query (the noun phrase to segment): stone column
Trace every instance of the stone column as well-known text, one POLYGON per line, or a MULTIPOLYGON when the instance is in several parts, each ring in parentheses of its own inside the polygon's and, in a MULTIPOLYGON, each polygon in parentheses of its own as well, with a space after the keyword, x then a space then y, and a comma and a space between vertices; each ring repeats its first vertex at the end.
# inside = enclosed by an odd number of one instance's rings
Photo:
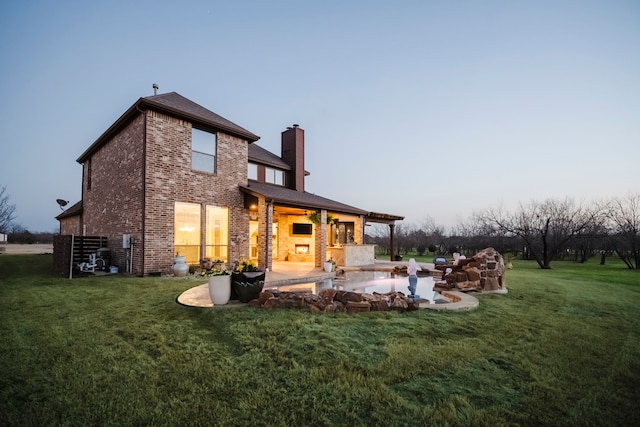
POLYGON ((323 264, 327 259, 326 257, 327 241, 327 210, 321 210, 321 219, 320 224, 314 224, 315 238, 314 254, 315 266, 322 268, 323 264))

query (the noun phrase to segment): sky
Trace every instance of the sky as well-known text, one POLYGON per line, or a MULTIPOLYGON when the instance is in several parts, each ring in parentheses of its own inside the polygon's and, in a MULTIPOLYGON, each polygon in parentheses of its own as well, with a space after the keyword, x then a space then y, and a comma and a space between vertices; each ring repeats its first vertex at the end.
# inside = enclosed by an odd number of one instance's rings
POLYGON ((260 136, 258 145, 280 155, 280 133, 295 123, 305 130, 306 191, 366 210, 404 216, 406 226, 419 226, 429 219, 448 229, 489 208, 516 209, 519 203, 570 198, 582 204, 640 192, 640 2, 635 0, 447 1, 252 0, 206 1, 7 1, 0 8, 0 180, 15 207, 16 223, 33 232, 58 231, 59 197, 73 204, 81 199, 82 167, 75 160, 140 97, 153 95, 152 83, 159 84, 159 93, 176 92, 260 136))

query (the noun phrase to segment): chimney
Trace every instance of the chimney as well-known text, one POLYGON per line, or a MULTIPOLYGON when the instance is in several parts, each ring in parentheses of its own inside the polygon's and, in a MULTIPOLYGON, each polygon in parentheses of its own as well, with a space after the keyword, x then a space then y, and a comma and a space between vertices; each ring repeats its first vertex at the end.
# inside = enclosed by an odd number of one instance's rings
POLYGON ((292 168, 290 178, 287 186, 291 189, 302 192, 304 191, 304 180, 305 176, 304 159, 304 130, 300 128, 298 124, 293 124, 292 127, 287 127, 287 130, 282 132, 281 155, 282 160, 292 168))

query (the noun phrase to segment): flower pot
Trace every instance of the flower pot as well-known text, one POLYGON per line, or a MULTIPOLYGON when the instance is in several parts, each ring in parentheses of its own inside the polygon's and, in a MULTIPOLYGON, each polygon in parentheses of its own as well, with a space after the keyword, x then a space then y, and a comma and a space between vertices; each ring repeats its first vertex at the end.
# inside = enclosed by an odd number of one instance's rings
POLYGON ((187 276, 187 275, 189 271, 189 267, 187 263, 186 265, 186 257, 184 256, 177 255, 174 260, 173 270, 174 274, 174 276, 178 277, 182 277, 187 276))
POLYGON ((333 264, 330 262, 325 262, 323 263, 324 271, 327 272, 331 272, 333 269, 333 264))
MULTIPOLYGON (((238 300, 243 303, 247 303, 253 299, 257 299, 263 288, 266 274, 265 272, 261 271, 257 272, 234 272, 232 275, 232 288, 238 300)), ((235 295, 232 295, 232 300, 235 295)))
POLYGON ((210 298, 214 305, 222 305, 227 304, 230 298, 231 294, 231 275, 218 275, 216 276, 212 276, 208 278, 208 286, 210 298))

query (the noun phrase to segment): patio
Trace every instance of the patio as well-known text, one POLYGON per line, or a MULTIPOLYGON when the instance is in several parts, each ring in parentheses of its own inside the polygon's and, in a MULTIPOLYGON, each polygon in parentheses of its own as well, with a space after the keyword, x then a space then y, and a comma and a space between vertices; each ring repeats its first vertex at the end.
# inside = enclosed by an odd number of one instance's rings
MULTIPOLYGON (((273 270, 266 273, 265 286, 277 286, 320 281, 335 277, 335 272, 328 273, 311 263, 273 262, 273 270)), ((452 302, 445 304, 420 304, 420 308, 426 308, 436 310, 471 310, 478 307, 478 300, 474 297, 462 292, 448 291, 452 298, 452 302)), ((177 302, 185 306, 198 307, 213 307, 208 290, 208 284, 204 283, 187 290, 177 297, 177 302)), ((393 271, 394 267, 408 263, 376 260, 374 264, 364 266, 345 268, 345 271, 369 270, 380 271, 393 271)), ((225 305, 215 306, 220 308, 241 307, 247 305, 236 301, 231 301, 225 305)))

